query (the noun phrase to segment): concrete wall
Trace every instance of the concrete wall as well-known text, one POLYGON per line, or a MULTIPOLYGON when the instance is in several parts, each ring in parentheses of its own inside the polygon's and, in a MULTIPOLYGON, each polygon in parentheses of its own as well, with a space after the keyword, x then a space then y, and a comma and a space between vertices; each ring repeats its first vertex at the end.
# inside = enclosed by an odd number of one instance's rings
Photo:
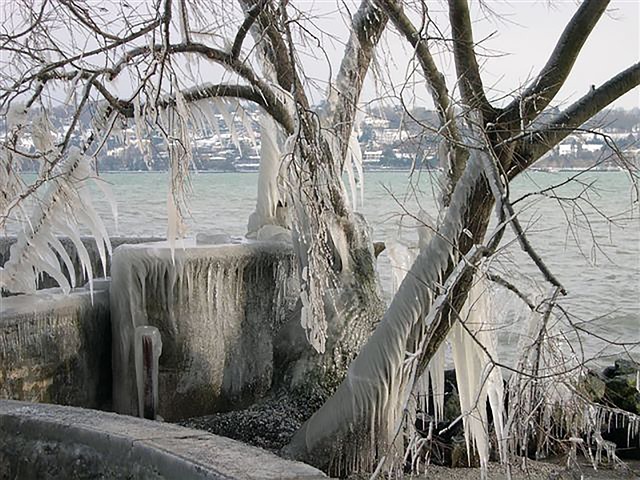
MULTIPOLYGON (((216 245, 193 243, 188 249, 176 248, 173 255, 168 245, 162 243, 126 244, 116 249, 113 259, 113 278, 109 295, 108 284, 97 282, 93 303, 88 290, 79 287, 67 298, 57 289, 41 290, 36 294, 0 298, 0 398, 54 403, 104 409, 114 407, 121 413, 138 415, 132 340, 136 326, 151 325, 159 328, 164 346, 160 362, 160 399, 159 414, 169 421, 243 407, 257 400, 270 389, 273 377, 274 336, 290 313, 296 300, 295 260, 291 247, 282 243, 243 243, 216 245)), ((11 242, 5 238, 0 247, 6 253, 11 242)), ((97 251, 89 249, 94 259, 97 251)), ((119 238, 114 244, 127 242, 119 238)))
MULTIPOLYGON (((92 408, 112 408, 111 339, 108 282, 96 280, 93 300, 89 291, 80 287, 68 296, 62 294, 53 279, 45 274, 40 285, 43 289, 32 295, 23 295, 0 298, 0 398, 64 404, 92 408)), ((82 238, 90 256, 95 274, 101 274, 100 258, 94 240, 90 238, 82 238)), ((83 285, 80 264, 75 247, 68 238, 60 238, 75 265, 78 285, 83 285)), ((16 237, 0 237, 0 266, 8 260, 11 245, 16 241, 16 237)), ((111 238, 114 247, 122 244, 148 242, 154 238, 111 238)), ((111 267, 109 258, 107 274, 111 267)))
POLYGON ((184 249, 177 247, 173 253, 167 244, 127 245, 114 251, 112 275, 111 310, 113 334, 114 408, 117 412, 135 415, 137 411, 137 399, 132 338, 136 327, 142 325, 155 326, 160 330, 163 346, 160 362, 159 389, 159 415, 172 421, 241 407, 255 401, 267 392, 271 386, 273 373, 273 342, 275 334, 295 303, 295 260, 290 245, 274 243, 243 243, 232 245, 192 245, 184 249))
POLYGON ((216 479, 261 480, 315 479, 326 478, 322 472, 302 463, 285 460, 263 450, 200 431, 113 414, 68 407, 29 404, 20 402, 0 401, 0 480, 108 479, 216 479))
POLYGON ((89 290, 82 288, 74 290, 70 295, 65 295, 58 289, 43 290, 33 295, 22 295, 0 299, 0 398, 73 405, 94 408, 109 408, 111 403, 111 371, 110 344, 111 334, 109 308, 108 282, 98 281, 94 287, 93 300, 89 290))

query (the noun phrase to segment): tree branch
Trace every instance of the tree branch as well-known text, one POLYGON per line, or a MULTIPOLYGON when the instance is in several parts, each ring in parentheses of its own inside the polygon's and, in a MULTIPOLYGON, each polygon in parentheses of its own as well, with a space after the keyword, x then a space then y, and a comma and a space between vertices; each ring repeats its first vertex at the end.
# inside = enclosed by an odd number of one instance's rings
POLYGON ((353 17, 351 33, 334 85, 330 86, 331 90, 328 103, 328 114, 331 118, 331 125, 335 128, 337 137, 341 143, 343 158, 346 153, 353 126, 354 119, 364 80, 368 71, 375 48, 387 23, 388 17, 369 0, 363 0, 357 12, 353 17))
POLYGON ((245 19, 239 29, 234 40, 231 52, 231 58, 238 59, 241 51, 242 45, 246 36, 255 22, 263 7, 263 1, 260 1, 255 4, 247 11, 245 19))
POLYGON ((452 29, 454 59, 456 67, 457 76, 463 100, 469 107, 481 109, 487 121, 492 121, 495 111, 487 99, 485 94, 477 60, 474 50, 473 34, 467 0, 449 0, 449 16, 452 29))
MULTIPOLYGON (((296 81, 300 83, 296 78, 293 66, 290 61, 289 56, 282 53, 288 51, 288 47, 281 33, 277 28, 278 22, 275 13, 275 7, 271 4, 271 0, 240 0, 240 2, 247 11, 262 2, 263 7, 259 9, 257 20, 257 25, 254 25, 256 42, 263 48, 264 55, 267 61, 273 66, 276 76, 273 80, 277 82, 284 91, 292 92, 292 86, 296 81)), ((308 103, 307 101, 304 108, 308 108, 308 103)))
POLYGON ((76 20, 90 30, 102 37, 117 42, 122 39, 116 35, 111 34, 99 28, 97 24, 92 20, 91 13, 88 9, 76 4, 73 0, 59 0, 61 4, 68 8, 68 9, 76 20))
POLYGON ((526 89, 522 95, 512 101, 505 110, 505 120, 512 122, 519 121, 523 128, 532 121, 548 106, 565 82, 572 69, 576 59, 591 32, 606 9, 610 0, 584 0, 565 28, 547 62, 533 83, 526 89))
POLYGON ((518 138, 518 145, 516 151, 516 160, 508 173, 510 180, 526 169, 570 134, 577 128, 618 98, 640 85, 640 63, 636 63, 609 80, 598 88, 592 90, 560 114, 549 124, 545 128, 528 133, 518 138))

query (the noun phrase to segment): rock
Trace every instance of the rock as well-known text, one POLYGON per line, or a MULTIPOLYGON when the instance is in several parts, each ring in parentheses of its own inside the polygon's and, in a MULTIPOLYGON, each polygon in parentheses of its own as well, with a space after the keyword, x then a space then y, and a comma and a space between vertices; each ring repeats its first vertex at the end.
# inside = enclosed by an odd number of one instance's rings
POLYGON ((628 359, 617 359, 614 363, 616 370, 616 375, 622 375, 635 374, 640 368, 640 364, 637 363, 628 359))
POLYGON ((607 378, 613 378, 617 376, 630 374, 634 374, 640 369, 640 365, 639 363, 626 358, 619 358, 621 359, 616 359, 613 366, 606 367, 603 371, 603 375, 607 378))
MULTIPOLYGON (((594 399, 600 403, 618 408, 634 414, 640 414, 640 393, 637 388, 639 363, 625 358, 615 360, 613 366, 606 367, 603 372, 605 389, 604 396, 594 399)), ((616 422, 602 433, 603 439, 617 444, 616 455, 624 459, 640 459, 640 438, 630 436, 626 421, 620 424, 616 422)))
POLYGON ((586 375, 579 380, 578 385, 578 389, 589 399, 594 402, 602 402, 606 392, 606 377, 604 377, 595 371, 589 370, 586 375))
POLYGON ((637 374, 633 374, 619 375, 606 381, 605 402, 608 402, 623 410, 636 414, 640 414, 640 394, 636 387, 637 374))
POLYGON ((474 451, 469 458, 465 439, 463 435, 459 435, 452 438, 451 463, 451 468, 479 467, 479 457, 474 451))
POLYGON ((627 358, 615 359, 614 365, 605 368, 603 372, 605 388, 605 392, 602 398, 594 399, 608 405, 612 405, 616 407, 635 414, 640 414, 640 394, 637 383, 640 364, 627 358))

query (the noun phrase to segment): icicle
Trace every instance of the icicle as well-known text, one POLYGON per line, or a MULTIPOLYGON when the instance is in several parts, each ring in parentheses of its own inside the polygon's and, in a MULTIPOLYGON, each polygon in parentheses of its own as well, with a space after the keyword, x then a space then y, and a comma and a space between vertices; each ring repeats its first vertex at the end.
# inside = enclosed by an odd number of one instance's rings
POLYGON ((19 128, 23 126, 27 123, 28 119, 28 113, 24 104, 24 103, 14 101, 10 105, 7 112, 6 117, 7 127, 9 131, 15 128, 19 128))
POLYGON ((108 203, 110 207, 112 215, 114 219, 115 228, 116 236, 119 232, 119 219, 117 202, 114 195, 112 190, 109 185, 105 182, 98 178, 94 178, 94 183, 101 192, 108 203))
POLYGON ((212 100, 212 102, 222 116, 229 131, 233 143, 236 147, 239 152, 241 152, 241 147, 237 131, 235 127, 234 119, 228 109, 225 101, 217 98, 212 100))
POLYGON ((239 105, 238 111, 244 130, 248 136, 253 146, 253 147, 257 149, 257 141, 255 133, 253 127, 253 120, 243 107, 239 105))
POLYGON ((256 209, 254 213, 250 216, 247 229, 249 235, 255 235, 264 225, 277 224, 277 211, 281 196, 278 191, 278 179, 282 161, 280 151, 278 145, 278 134, 274 120, 267 115, 261 115, 261 136, 260 167, 258 181, 256 209))
POLYGON ((171 260, 175 265, 175 245, 179 230, 180 218, 177 210, 172 192, 170 191, 167 196, 167 239, 169 243, 171 252, 171 260))
POLYGON ((31 127, 34 146, 39 152, 48 152, 54 149, 54 139, 51 132, 52 130, 51 124, 45 111, 43 110, 34 120, 31 127))
POLYGON ((392 278, 391 290, 391 294, 395 294, 414 261, 416 256, 415 253, 410 250, 408 246, 398 240, 396 241, 386 241, 386 250, 390 262, 392 278))
POLYGON ((88 192, 83 184, 91 175, 89 159, 81 154, 77 147, 71 147, 66 158, 58 164, 43 196, 35 205, 29 229, 23 228, 19 234, 16 243, 11 247, 10 256, 2 272, 3 277, 2 284, 11 291, 20 292, 33 292, 36 287, 36 276, 41 272, 45 272, 55 279, 64 291, 68 293, 75 284, 75 273, 70 258, 55 235, 54 229, 70 238, 76 248, 82 268, 89 281, 92 292, 92 269, 90 260, 79 234, 80 222, 89 228, 96 237, 104 268, 106 268, 106 250, 110 253, 111 247, 106 230, 93 207, 88 192), (69 282, 62 273, 61 266, 54 253, 59 254, 71 278, 69 282), (83 209, 74 211, 81 204, 83 209))
POLYGON ((218 115, 216 112, 215 106, 212 100, 203 100, 200 105, 201 105, 201 110, 213 132, 218 143, 218 144, 222 145, 222 139, 219 124, 218 115))
MULTIPOLYGON (((357 184, 360 196, 360 204, 364 206, 364 176, 362 152, 356 131, 354 131, 351 136, 349 142, 349 147, 351 162, 357 174, 357 184)), ((356 206, 355 199, 354 201, 354 209, 356 206)))
POLYGON ((492 364, 496 354, 495 339, 495 330, 492 326, 493 317, 486 280, 481 276, 472 285, 465 305, 460 313, 460 321, 454 324, 449 336, 451 342, 459 395, 469 458, 471 459, 471 441, 479 457, 483 475, 486 475, 489 451, 488 422, 485 405, 488 397, 491 405, 501 458, 505 462, 504 441, 503 379, 499 368, 492 364))
POLYGON ((434 418, 436 424, 444 419, 445 376, 445 348, 444 343, 435 353, 428 365, 428 373, 431 379, 431 385, 434 403, 434 418))
POLYGON ((346 157, 344 164, 344 169, 346 172, 349 183, 351 195, 351 204, 353 209, 355 210, 357 203, 357 190, 352 160, 352 156, 348 154, 346 157))

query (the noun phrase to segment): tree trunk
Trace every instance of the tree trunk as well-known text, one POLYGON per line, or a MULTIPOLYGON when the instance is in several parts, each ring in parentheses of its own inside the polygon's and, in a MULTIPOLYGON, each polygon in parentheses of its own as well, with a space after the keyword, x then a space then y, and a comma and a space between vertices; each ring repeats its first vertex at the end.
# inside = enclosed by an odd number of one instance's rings
POLYGON ((412 385, 411 378, 403 367, 407 353, 415 352, 426 337, 430 340, 421 355, 417 375, 423 371, 429 359, 446 336, 455 317, 448 313, 452 310, 459 311, 465 300, 473 271, 467 271, 456 286, 448 304, 434 322, 426 326, 424 321, 441 286, 464 254, 469 252, 473 245, 481 243, 487 228, 493 203, 493 198, 483 173, 482 159, 476 154, 469 162, 454 191, 449 209, 438 233, 420 254, 404 280, 379 326, 350 367, 345 380, 331 398, 301 428, 284 451, 286 455, 336 473, 355 468, 371 471, 375 461, 391 447, 402 415, 403 403, 399 400, 412 385))

